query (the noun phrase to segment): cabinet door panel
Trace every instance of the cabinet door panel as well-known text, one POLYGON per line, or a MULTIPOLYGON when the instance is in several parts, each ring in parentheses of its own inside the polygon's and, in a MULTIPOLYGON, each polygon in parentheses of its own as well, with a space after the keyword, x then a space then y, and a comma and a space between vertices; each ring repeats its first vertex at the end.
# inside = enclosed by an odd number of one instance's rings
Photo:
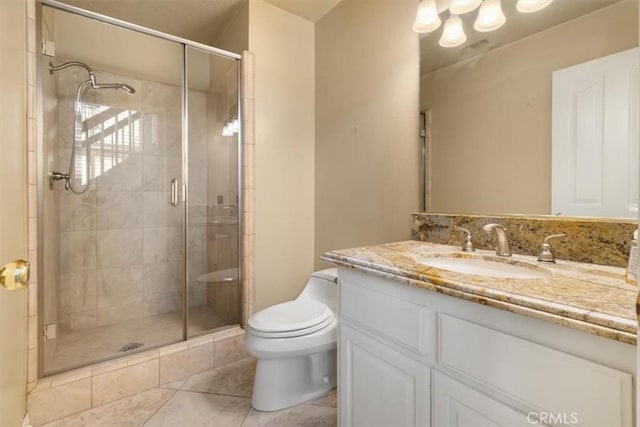
POLYGON ((432 347, 433 333, 435 329, 433 325, 434 314, 425 307, 370 289, 349 282, 341 277, 341 284, 339 288, 340 312, 340 318, 369 328, 381 334, 387 339, 401 344, 421 355, 427 355, 432 347))
POLYGON ((539 414, 530 414, 528 419, 526 415, 500 402, 494 400, 465 385, 433 370, 433 415, 434 427, 529 427, 534 424, 542 425, 539 414))
POLYGON ((429 369, 410 358, 372 339, 366 337, 361 333, 343 323, 340 327, 339 358, 340 392, 339 417, 341 426, 385 427, 392 426, 428 426, 430 405, 429 392, 429 369))
POLYGON ((576 413, 581 426, 588 427, 615 426, 632 426, 632 375, 580 358, 448 315, 439 314, 439 341, 438 358, 441 365, 508 395, 531 406, 555 413, 569 414, 576 413))

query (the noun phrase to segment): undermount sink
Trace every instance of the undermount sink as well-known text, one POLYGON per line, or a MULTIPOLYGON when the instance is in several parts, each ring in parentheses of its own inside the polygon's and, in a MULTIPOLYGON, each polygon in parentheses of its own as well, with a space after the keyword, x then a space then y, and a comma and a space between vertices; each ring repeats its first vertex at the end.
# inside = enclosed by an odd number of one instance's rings
POLYGON ((527 265, 519 264, 515 261, 509 262, 495 261, 479 258, 445 257, 424 257, 416 260, 417 263, 428 266, 459 273, 480 276, 501 278, 524 279, 538 279, 547 277, 551 274, 548 270, 532 265, 527 265))

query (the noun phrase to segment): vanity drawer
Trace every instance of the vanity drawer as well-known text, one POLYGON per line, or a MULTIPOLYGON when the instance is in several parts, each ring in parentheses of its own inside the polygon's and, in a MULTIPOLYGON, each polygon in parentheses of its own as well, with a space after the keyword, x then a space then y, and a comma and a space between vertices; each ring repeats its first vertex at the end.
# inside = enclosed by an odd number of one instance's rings
POLYGON ((580 426, 632 426, 632 375, 615 369, 509 335, 486 327, 444 314, 438 314, 438 364, 458 372, 484 385, 497 390, 534 408, 570 416, 575 412, 580 426))
POLYGON ((339 319, 358 324, 383 336, 389 340, 398 343, 420 355, 433 354, 435 330, 435 314, 427 308, 401 299, 382 292, 341 279, 339 286, 339 319))

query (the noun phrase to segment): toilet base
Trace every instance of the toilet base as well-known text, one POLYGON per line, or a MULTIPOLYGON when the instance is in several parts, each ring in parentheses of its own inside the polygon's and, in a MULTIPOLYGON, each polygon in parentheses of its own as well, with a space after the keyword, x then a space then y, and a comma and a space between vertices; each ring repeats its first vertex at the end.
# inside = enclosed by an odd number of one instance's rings
POLYGON ((252 399, 252 407, 259 411, 275 411, 296 405, 318 397, 336 387, 337 367, 337 350, 334 349, 308 355, 304 355, 287 358, 267 359, 257 359, 252 399))

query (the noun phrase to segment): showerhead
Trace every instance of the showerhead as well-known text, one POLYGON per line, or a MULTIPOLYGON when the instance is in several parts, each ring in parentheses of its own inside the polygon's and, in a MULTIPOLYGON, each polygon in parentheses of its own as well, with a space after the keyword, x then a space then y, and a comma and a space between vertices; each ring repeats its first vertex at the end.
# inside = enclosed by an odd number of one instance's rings
POLYGON ((113 89, 122 90, 128 93, 129 94, 134 94, 136 90, 132 87, 126 84, 118 83, 108 83, 106 84, 92 84, 91 88, 96 89, 113 89))
POLYGON ((126 92, 130 94, 134 94, 136 92, 134 88, 128 85, 124 84, 122 84, 120 88, 126 92))

